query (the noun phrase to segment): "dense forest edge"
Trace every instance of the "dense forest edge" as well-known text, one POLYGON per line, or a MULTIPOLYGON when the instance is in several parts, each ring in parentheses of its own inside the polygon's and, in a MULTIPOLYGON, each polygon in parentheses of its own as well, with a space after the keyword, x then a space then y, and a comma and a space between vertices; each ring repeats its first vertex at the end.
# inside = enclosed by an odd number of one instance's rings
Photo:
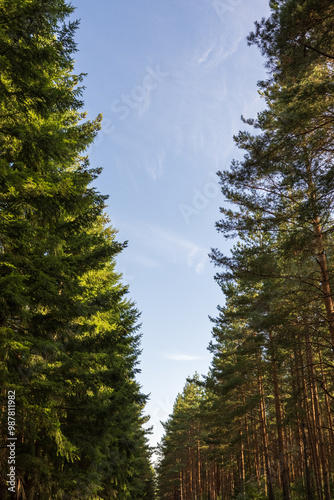
POLYGON ((212 249, 211 258, 218 270, 215 278, 226 298, 213 321, 212 340, 208 348, 213 356, 208 375, 188 380, 182 393, 177 397, 172 414, 165 424, 165 434, 159 447, 158 496, 160 500, 228 500, 232 499, 307 500, 330 500, 334 493, 334 318, 333 301, 334 241, 333 237, 334 169, 333 164, 334 142, 333 130, 334 116, 334 5, 332 1, 298 0, 270 0, 271 16, 255 23, 255 28, 248 38, 248 43, 257 45, 266 61, 268 80, 258 82, 259 91, 265 100, 267 108, 254 119, 243 119, 246 129, 235 137, 236 144, 244 154, 243 161, 234 161, 229 170, 218 172, 224 202, 216 229, 227 238, 238 238, 229 256, 216 249, 212 249))
POLYGON ((140 351, 139 314, 134 304, 127 296, 128 291, 115 271, 115 259, 126 245, 118 242, 105 212, 106 197, 91 187, 100 170, 90 168, 86 152, 100 128, 101 116, 89 122, 82 111, 82 75, 75 75, 73 56, 76 50, 74 35, 78 23, 67 21, 74 9, 63 0, 1 0, 0 5, 0 109, 1 120, 0 147, 0 395, 0 499, 12 498, 25 500, 86 499, 154 499, 154 474, 151 463, 143 410, 147 397, 142 394, 136 379, 140 351))
POLYGON ((102 170, 90 167, 87 151, 100 129, 102 117, 87 121, 82 102, 84 74, 74 74, 75 34, 79 22, 69 21, 75 9, 64 0, 0 0, 0 443, 0 500, 35 500, 331 500, 334 494, 334 322, 333 287, 334 267, 334 132, 334 3, 330 0, 270 0, 271 16, 256 23, 247 43, 258 47, 264 58, 269 77, 257 85, 267 107, 255 119, 243 118, 245 129, 234 138, 244 157, 233 162, 230 169, 218 172, 222 194, 221 217, 216 226, 222 236, 237 241, 228 255, 212 248, 210 258, 218 270, 215 279, 223 294, 217 317, 212 319, 211 364, 208 374, 187 379, 183 392, 178 395, 158 449, 159 460, 154 471, 144 410, 147 399, 137 381, 140 353, 140 314, 115 268, 117 256, 127 245, 117 241, 117 232, 106 215, 106 197, 91 186, 102 170))

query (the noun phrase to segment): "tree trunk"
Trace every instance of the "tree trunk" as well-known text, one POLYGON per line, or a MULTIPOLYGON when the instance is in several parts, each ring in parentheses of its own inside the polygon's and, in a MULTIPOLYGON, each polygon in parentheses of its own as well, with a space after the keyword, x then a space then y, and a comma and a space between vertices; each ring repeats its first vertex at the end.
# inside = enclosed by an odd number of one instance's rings
POLYGON ((327 383, 326 376, 324 372, 321 350, 319 346, 318 351, 319 359, 321 372, 322 382, 322 387, 324 391, 325 403, 326 406, 327 420, 329 435, 329 440, 331 444, 330 449, 330 457, 334 452, 334 431, 333 422, 330 404, 327 387, 327 383))
POLYGON ((316 239, 316 245, 318 250, 317 257, 317 261, 320 267, 321 273, 321 286, 323 294, 323 299, 326 311, 327 320, 330 334, 331 342, 331 346, 334 353, 334 312, 333 301, 330 283, 330 278, 328 268, 327 260, 323 243, 323 239, 322 230, 319 219, 317 216, 314 227, 314 231, 316 239))
POLYGON ((307 416, 308 410, 306 407, 305 402, 306 395, 303 389, 303 384, 301 383, 299 370, 301 370, 302 377, 304 382, 304 372, 302 364, 302 358, 301 351, 299 345, 299 353, 297 349, 298 348, 294 348, 294 357, 296 365, 296 371, 295 369, 298 394, 301 396, 299 401, 296 401, 297 407, 297 411, 299 410, 298 405, 300 405, 302 411, 298 413, 300 413, 300 428, 302 440, 302 448, 304 459, 304 463, 305 477, 307 500, 314 500, 311 482, 311 474, 309 465, 308 446, 305 430, 306 424, 305 425, 304 410, 307 416))
POLYGON ((314 208, 313 227, 314 231, 316 255, 315 256, 320 268, 321 279, 320 279, 323 296, 323 301, 325 306, 327 319, 331 342, 331 347, 334 353, 334 312, 333 301, 330 283, 330 279, 327 261, 323 239, 323 233, 319 216, 317 212, 316 204, 315 185, 312 176, 311 165, 309 162, 306 167, 308 182, 308 195, 314 204, 314 208))
POLYGON ((243 495, 245 499, 245 464, 244 451, 243 434, 241 426, 241 420, 240 423, 240 470, 240 474, 241 488, 240 488, 243 494, 243 495))
POLYGON ((321 418, 320 411, 318 393, 317 389, 316 380, 313 357, 312 349, 309 335, 307 330, 306 332, 306 337, 307 355, 309 370, 310 370, 311 390, 313 395, 313 399, 315 418, 315 422, 318 440, 320 460, 322 468, 322 474, 323 478, 325 499, 327 500, 331 500, 331 495, 330 491, 328 466, 326 458, 324 440, 321 418))
MULTIPOLYGON (((310 396, 310 405, 308 399, 308 395, 306 385, 306 375, 304 369, 302 351, 299 343, 299 352, 301 372, 302 376, 301 377, 302 389, 304 402, 306 413, 307 425, 312 458, 313 462, 315 475, 316 487, 318 494, 318 499, 321 500, 323 499, 322 491, 320 469, 320 463, 319 452, 316 434, 315 425, 315 416, 313 401, 312 390, 310 396)), ((308 383, 311 385, 311 382, 308 383)), ((308 378, 310 379, 310 375, 308 378)))
POLYGON ((284 437, 283 432, 283 423, 279 390, 278 376, 272 332, 270 330, 269 335, 271 354, 272 368, 275 404, 276 422, 277 426, 279 455, 280 471, 283 493, 283 500, 290 500, 290 491, 289 470, 287 460, 287 456, 284 437))
POLYGON ((265 465, 267 481, 268 489, 268 494, 269 500, 275 500, 274 492, 273 490, 271 470, 269 454, 268 445, 267 427, 266 418, 265 406, 263 386, 262 376, 260 370, 260 362, 258 358, 258 389, 260 397, 260 404, 259 411, 261 427, 261 432, 262 436, 265 465))

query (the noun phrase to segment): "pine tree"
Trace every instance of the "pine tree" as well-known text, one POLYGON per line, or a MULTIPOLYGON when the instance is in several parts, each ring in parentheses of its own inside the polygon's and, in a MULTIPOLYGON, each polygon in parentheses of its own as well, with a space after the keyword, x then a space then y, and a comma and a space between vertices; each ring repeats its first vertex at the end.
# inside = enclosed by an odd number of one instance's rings
POLYGON ((203 481, 205 470, 203 463, 202 453, 204 445, 199 414, 200 404, 204 392, 197 386, 198 376, 195 375, 195 382, 187 382, 182 393, 177 396, 173 409, 173 413, 164 425, 166 434, 160 445, 160 461, 158 467, 158 490, 159 498, 163 499, 167 498, 175 500, 181 498, 185 500, 198 498, 199 500, 204 492, 203 481))
MULTIPOLYGON (((214 357, 204 385, 204 405, 199 413, 206 443, 217 466, 216 473, 206 479, 213 488, 207 490, 210 497, 228 500, 233 498, 308 499, 330 500, 332 494, 333 454, 333 348, 334 344, 333 301, 333 132, 333 4, 328 0, 320 4, 313 0, 281 0, 270 2, 272 15, 258 23, 248 42, 258 45, 265 56, 269 75, 268 80, 260 83, 260 89, 268 107, 255 120, 244 120, 255 132, 240 132, 235 139, 238 147, 246 153, 242 161, 234 161, 229 171, 219 172, 222 191, 230 205, 221 209, 222 217, 216 228, 226 237, 239 237, 229 257, 216 249, 211 252, 212 261, 220 268, 215 277, 226 297, 225 306, 218 308, 219 314, 214 321, 213 338, 210 349, 214 357)), ((164 448, 164 465, 171 476, 170 449, 164 448)), ((178 437, 179 443, 186 438, 181 433, 178 437)), ((173 483, 167 481, 164 492, 173 483)), ((168 472, 162 470, 163 477, 168 477, 168 472)))
MULTIPOLYGON (((246 152, 243 161, 233 163, 230 171, 219 172, 223 192, 228 200, 237 206, 238 210, 227 208, 221 209, 224 217, 216 226, 226 236, 237 236, 247 243, 228 258, 216 249, 212 252, 213 262, 226 269, 217 275, 218 282, 223 283, 230 279, 247 280, 254 286, 260 285, 262 301, 247 298, 254 312, 250 317, 254 330, 267 331, 269 341, 266 351, 271 353, 273 393, 275 399, 278 440, 281 459, 281 478, 284 498, 290 498, 288 462, 282 429, 283 417, 276 358, 283 346, 297 364, 297 357, 288 335, 300 344, 300 368, 307 362, 311 392, 304 395, 304 407, 308 421, 308 436, 304 436, 304 445, 313 446, 313 461, 319 498, 330 499, 329 470, 330 460, 324 442, 322 418, 326 415, 331 422, 331 405, 324 406, 328 393, 319 381, 320 376, 316 367, 318 355, 327 359, 327 374, 332 378, 333 360, 331 352, 334 344, 332 282, 333 218, 333 185, 331 113, 332 105, 332 40, 330 36, 333 20, 333 10, 330 2, 324 2, 321 6, 311 1, 288 0, 280 2, 271 2, 272 17, 256 24, 256 30, 249 38, 250 43, 257 43, 266 56, 271 78, 259 84, 268 106, 255 120, 243 120, 261 132, 254 136, 247 132, 240 132, 236 138, 237 146, 246 152), (262 324, 255 317, 265 314, 262 324), (264 244, 270 235, 272 244, 264 244), (293 298, 288 303, 284 296, 293 298), (285 318, 278 312, 285 311, 285 318)), ((305 473, 308 477, 308 495, 311 495, 308 458, 304 458, 306 463, 305 473)), ((307 374, 293 373, 299 380, 307 374)), ((304 433, 296 424, 299 434, 304 433)), ((295 473, 295 468, 292 463, 290 469, 295 473)))

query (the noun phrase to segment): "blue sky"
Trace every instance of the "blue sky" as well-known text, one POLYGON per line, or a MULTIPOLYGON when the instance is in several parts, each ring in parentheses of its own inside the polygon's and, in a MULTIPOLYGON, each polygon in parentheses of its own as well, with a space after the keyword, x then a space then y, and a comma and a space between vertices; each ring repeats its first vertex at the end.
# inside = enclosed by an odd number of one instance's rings
POLYGON ((216 171, 229 167, 231 159, 240 156, 233 143, 233 135, 243 126, 239 116, 254 117, 264 104, 258 95, 256 82, 265 77, 262 58, 256 47, 248 47, 245 39, 255 20, 268 15, 268 0, 118 0, 77 0, 75 17, 82 20, 76 36, 79 51, 76 55, 76 71, 86 73, 84 99, 89 119, 103 112, 103 127, 89 153, 92 166, 103 166, 103 172, 95 184, 99 191, 109 195, 108 210, 113 226, 117 228, 119 241, 129 240, 128 247, 118 259, 117 267, 130 287, 130 295, 142 313, 142 350, 139 379, 145 394, 151 394, 147 409, 154 427, 152 446, 161 438, 163 431, 159 421, 167 419, 177 394, 182 391, 187 375, 207 373, 211 354, 206 350, 211 337, 211 325, 208 316, 216 316, 216 307, 225 300, 214 278, 215 270, 208 257, 211 246, 228 252, 230 243, 215 231, 215 223, 219 218, 219 208, 224 202, 217 183, 216 171))

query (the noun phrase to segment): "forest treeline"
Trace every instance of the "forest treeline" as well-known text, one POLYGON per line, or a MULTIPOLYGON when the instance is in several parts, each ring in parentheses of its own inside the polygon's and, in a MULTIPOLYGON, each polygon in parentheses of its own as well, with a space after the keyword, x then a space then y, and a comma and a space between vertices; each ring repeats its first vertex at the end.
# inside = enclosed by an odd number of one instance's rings
POLYGON ((209 373, 201 379, 197 376, 187 381, 183 393, 178 396, 171 416, 165 424, 165 435, 161 443, 158 476, 159 499, 182 500, 279 499, 288 500, 330 500, 334 494, 334 312, 333 308, 334 248, 333 206, 334 202, 334 3, 328 0, 270 0, 271 16, 257 23, 247 42, 257 45, 265 58, 268 78, 258 84, 267 107, 253 119, 244 119, 246 129, 235 137, 236 144, 244 154, 242 161, 234 161, 229 170, 218 172, 225 203, 221 209, 222 218, 217 223, 217 230, 227 237, 238 239, 229 256, 214 248, 210 257, 219 270, 215 277, 225 296, 225 302, 213 320, 213 338, 209 347, 213 356, 209 373))
POLYGON ((76 49, 74 38, 77 23, 68 20, 74 9, 64 0, 0 0, 0 334, 0 499, 12 498, 25 500, 88 499, 154 499, 153 474, 142 412, 146 400, 136 380, 140 339, 137 308, 127 296, 128 290, 115 270, 115 260, 126 244, 119 243, 105 213, 106 196, 99 194, 91 185, 101 170, 91 168, 85 152, 99 130, 101 117, 89 122, 82 111, 82 75, 75 75, 73 56, 76 49))

